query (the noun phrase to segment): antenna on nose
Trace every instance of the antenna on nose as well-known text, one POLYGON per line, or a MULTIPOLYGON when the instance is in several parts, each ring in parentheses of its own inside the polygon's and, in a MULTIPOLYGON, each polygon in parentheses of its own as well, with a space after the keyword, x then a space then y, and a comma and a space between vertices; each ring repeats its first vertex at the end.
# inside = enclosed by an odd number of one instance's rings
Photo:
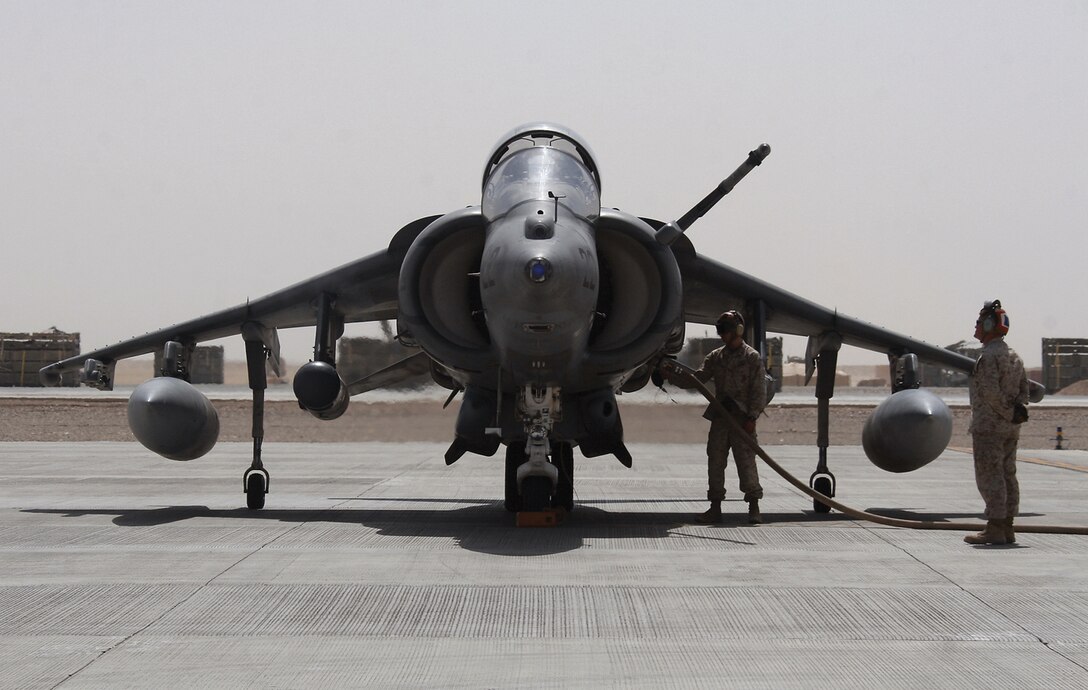
POLYGON ((727 194, 732 190, 734 186, 756 167, 760 165, 771 152, 770 146, 765 142, 749 153, 747 159, 728 177, 720 183, 716 189, 712 191, 678 220, 664 225, 657 231, 655 236, 658 242, 666 246, 670 245, 694 223, 712 208, 727 194))
POLYGON ((566 195, 557 195, 550 191, 548 193, 549 198, 555 199, 554 214, 554 220, 557 224, 558 220, 558 209, 559 199, 566 198, 566 195))

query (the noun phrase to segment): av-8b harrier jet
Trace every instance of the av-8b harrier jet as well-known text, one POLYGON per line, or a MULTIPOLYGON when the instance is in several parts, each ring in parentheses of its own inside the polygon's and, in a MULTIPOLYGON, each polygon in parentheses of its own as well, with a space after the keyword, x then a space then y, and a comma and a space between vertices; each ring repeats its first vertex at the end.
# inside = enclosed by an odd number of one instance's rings
POLYGON ((299 368, 292 382, 300 407, 324 421, 342 416, 352 396, 423 373, 463 398, 445 460, 450 465, 467 452, 491 457, 505 445, 505 506, 511 511, 573 506, 574 447, 586 458, 610 454, 630 467, 616 394, 646 387, 659 363, 682 349, 686 323, 713 324, 721 312, 735 308, 747 317, 746 339, 763 353, 767 332, 808 336, 808 375, 816 374, 819 460, 809 484, 826 495, 834 495, 834 477, 827 467, 828 411, 839 347, 844 344, 887 353, 897 377, 892 395, 875 410, 866 428, 866 449, 875 464, 892 471, 911 471, 939 456, 951 436, 951 415, 942 400, 916 387, 918 359, 970 373, 972 359, 839 314, 698 253, 684 232, 770 154, 768 145, 759 145, 731 175, 680 219, 668 224, 602 206, 600 169, 588 146, 568 128, 538 122, 514 129, 500 140, 485 162, 481 204, 412 221, 393 236, 388 248, 256 300, 50 365, 40 371, 44 383, 58 385, 63 373, 79 369, 82 383, 108 391, 118 359, 162 351, 162 373, 134 389, 127 414, 133 434, 146 448, 173 460, 191 460, 206 454, 218 440, 218 415, 208 399, 188 383, 191 352, 198 342, 239 334, 244 339, 253 401, 253 461, 242 477, 249 508, 264 507, 270 476, 261 459, 266 360, 279 367, 278 328, 315 327, 313 360, 299 368), (345 383, 336 369, 336 343, 347 323, 396 319, 399 343, 419 351, 358 381, 345 383))

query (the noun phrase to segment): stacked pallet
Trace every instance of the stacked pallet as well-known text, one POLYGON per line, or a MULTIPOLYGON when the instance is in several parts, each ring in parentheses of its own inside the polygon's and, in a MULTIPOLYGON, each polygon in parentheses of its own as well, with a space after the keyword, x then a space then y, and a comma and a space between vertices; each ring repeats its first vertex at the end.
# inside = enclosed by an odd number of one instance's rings
POLYGON ((1042 338, 1043 381, 1048 393, 1053 393, 1064 389, 1080 381, 1088 379, 1088 339, 1078 338, 1042 338))
MULTIPOLYGON (((417 352, 417 350, 411 350, 390 339, 379 339, 364 337, 343 337, 338 342, 337 369, 344 381, 351 382, 373 373, 417 352)), ((391 387, 400 388, 418 385, 421 381, 413 381, 391 387)))
MULTIPOLYGON (((190 361, 190 383, 197 384, 224 384, 224 346, 196 346, 192 353, 190 361)), ((162 366, 162 351, 156 351, 150 376, 159 376, 162 366)))
MULTIPOLYGON (((0 333, 0 387, 41 387, 38 370, 45 366, 80 353, 80 333, 66 333, 53 329, 47 332, 35 333, 0 333)), ((72 372, 62 376, 62 385, 70 387, 78 386, 78 372, 72 372)))

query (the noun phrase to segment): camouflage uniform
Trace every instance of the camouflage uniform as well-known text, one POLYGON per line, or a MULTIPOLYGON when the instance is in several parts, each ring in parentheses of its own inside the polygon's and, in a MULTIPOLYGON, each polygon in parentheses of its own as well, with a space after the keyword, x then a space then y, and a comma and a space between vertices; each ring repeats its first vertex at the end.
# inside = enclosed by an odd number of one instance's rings
POLYGON ((1028 403, 1028 384, 1022 360, 1005 342, 1003 338, 998 337, 985 344, 975 366, 970 381, 970 397, 972 418, 969 429, 972 435, 976 483, 985 503, 985 517, 989 520, 1003 520, 1018 515, 1019 493, 1015 463, 1020 427, 1012 422, 1014 404, 1028 403))
MULTIPOLYGON (((714 350, 707 355, 695 375, 702 383, 714 379, 716 397, 724 403, 739 423, 743 423, 747 417, 757 418, 766 405, 765 372, 758 352, 745 342, 740 347, 732 351, 727 345, 714 350), (735 402, 738 409, 733 409, 730 401, 735 402)), ((754 449, 737 436, 724 419, 716 419, 714 409, 711 405, 703 416, 712 421, 707 444, 708 466, 708 498, 711 502, 725 500, 725 472, 729 450, 732 449, 745 502, 762 498, 763 491, 758 478, 754 449)))

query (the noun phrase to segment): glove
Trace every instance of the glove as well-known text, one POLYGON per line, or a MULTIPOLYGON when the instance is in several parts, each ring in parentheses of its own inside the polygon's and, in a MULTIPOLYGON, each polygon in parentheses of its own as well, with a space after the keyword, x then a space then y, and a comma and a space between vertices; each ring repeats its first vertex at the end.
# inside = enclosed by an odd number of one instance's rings
POLYGON ((675 359, 668 357, 664 357, 659 361, 657 366, 651 373, 651 379, 654 385, 660 388, 665 382, 674 383, 674 379, 675 369, 674 365, 675 359))
POLYGON ((666 381, 666 375, 663 367, 659 366, 651 372, 651 381, 655 387, 662 388, 666 381))
POLYGON ((745 432, 751 435, 754 435, 756 431, 756 420, 752 418, 748 418, 742 423, 742 427, 745 432))

